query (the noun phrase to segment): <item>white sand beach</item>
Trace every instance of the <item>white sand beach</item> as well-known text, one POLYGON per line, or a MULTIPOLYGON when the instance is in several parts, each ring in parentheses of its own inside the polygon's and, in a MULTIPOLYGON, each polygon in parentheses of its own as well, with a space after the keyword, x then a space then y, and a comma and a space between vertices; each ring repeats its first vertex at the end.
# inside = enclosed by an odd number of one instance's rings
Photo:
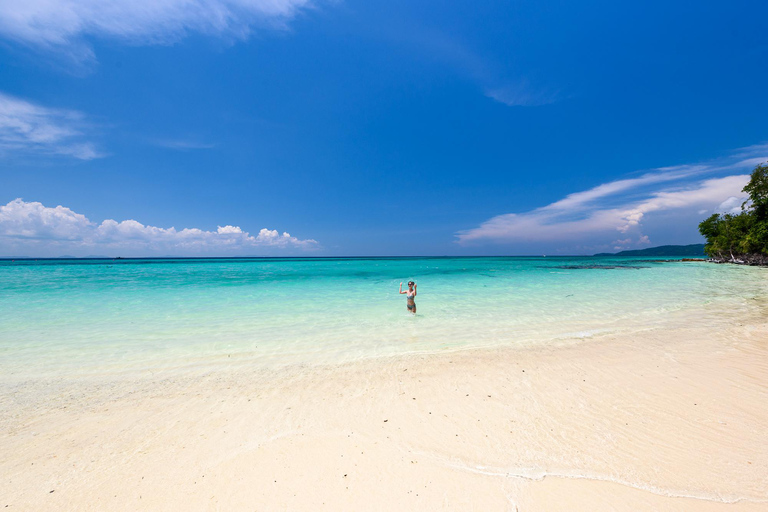
POLYGON ((768 506, 768 326, 759 317, 735 320, 733 326, 716 333, 700 329, 652 330, 633 337, 603 337, 556 349, 484 349, 366 360, 341 366, 300 366, 254 370, 245 365, 221 365, 202 372, 152 378, 17 383, 3 385, 0 443, 1 506, 10 510, 463 510, 571 511, 625 510, 758 511, 768 506))

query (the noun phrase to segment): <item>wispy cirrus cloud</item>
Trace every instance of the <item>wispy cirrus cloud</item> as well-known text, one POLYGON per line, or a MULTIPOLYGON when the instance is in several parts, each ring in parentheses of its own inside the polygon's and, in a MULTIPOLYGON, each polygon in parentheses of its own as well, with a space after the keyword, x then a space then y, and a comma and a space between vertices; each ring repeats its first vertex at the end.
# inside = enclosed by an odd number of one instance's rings
POLYGON ((175 229, 145 225, 133 220, 117 221, 110 219, 97 223, 65 206, 47 207, 39 202, 26 202, 19 198, 0 207, 0 250, 6 254, 17 253, 27 253, 38 256, 59 255, 65 252, 83 255, 97 251, 128 255, 144 256, 161 254, 188 255, 250 255, 260 251, 297 249, 303 251, 317 249, 319 245, 316 240, 296 238, 285 232, 263 228, 257 234, 253 235, 237 226, 225 225, 211 231, 194 228, 175 229))
POLYGON ((7 39, 41 49, 67 52, 75 60, 85 60, 94 58, 93 50, 87 41, 88 36, 118 39, 134 44, 171 44, 193 32, 245 40, 256 26, 284 27, 286 22, 310 4, 310 0, 59 0, 25 0, 0 2, 0 35, 7 39))
POLYGON ((203 142, 193 139, 154 139, 149 142, 155 146, 163 148, 181 151, 212 149, 216 147, 216 145, 212 143, 203 142))
POLYGON ((527 107, 548 105, 556 102, 562 99, 561 91, 549 89, 542 86, 534 86, 529 80, 519 80, 521 81, 512 82, 502 86, 493 88, 486 88, 485 93, 486 96, 495 100, 508 106, 522 106, 527 107))
POLYGON ((637 177, 611 181, 584 191, 576 192, 550 204, 526 212, 502 214, 491 218, 474 228, 456 233, 457 242, 462 245, 485 244, 561 244, 586 243, 593 247, 612 247, 616 250, 650 244, 650 236, 642 230, 645 220, 656 215, 702 215, 715 212, 735 211, 747 197, 741 190, 750 178, 746 172, 757 164, 768 160, 768 146, 755 146, 736 151, 729 157, 710 163, 660 168, 637 177), (712 177, 718 174, 728 173, 742 171, 738 174, 712 177))
POLYGON ((455 35, 426 26, 402 22, 400 24, 383 28, 375 26, 367 34, 377 34, 391 42, 408 45, 409 51, 423 55, 434 61, 445 64, 473 80, 485 96, 508 106, 534 107, 555 103, 568 97, 562 89, 553 87, 527 73, 523 70, 517 69, 511 74, 504 70, 504 66, 490 57, 477 52, 455 35))
POLYGON ((46 107, 18 98, 0 92, 0 155, 12 153, 29 153, 67 156, 82 160, 90 160, 104 156, 86 136, 87 123, 83 114, 78 111, 46 107))

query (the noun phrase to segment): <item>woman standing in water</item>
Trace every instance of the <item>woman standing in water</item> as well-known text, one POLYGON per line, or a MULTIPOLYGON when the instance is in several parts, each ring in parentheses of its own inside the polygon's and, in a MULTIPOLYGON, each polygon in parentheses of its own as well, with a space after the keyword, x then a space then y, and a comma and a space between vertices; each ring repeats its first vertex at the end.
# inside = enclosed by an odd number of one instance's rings
POLYGON ((411 313, 416 314, 416 307, 414 298, 417 294, 416 285, 413 281, 408 281, 408 290, 403 292, 402 287, 402 282, 400 283, 400 287, 399 294, 407 294, 407 308, 411 313))

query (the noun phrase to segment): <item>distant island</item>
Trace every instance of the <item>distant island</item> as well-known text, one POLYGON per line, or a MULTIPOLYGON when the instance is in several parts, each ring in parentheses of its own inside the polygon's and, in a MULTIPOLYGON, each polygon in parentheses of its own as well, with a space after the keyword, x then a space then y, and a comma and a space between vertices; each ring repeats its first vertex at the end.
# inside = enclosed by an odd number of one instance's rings
POLYGON ((602 253, 596 254, 593 256, 684 256, 703 257, 705 254, 705 244, 692 244, 688 245, 666 245, 636 250, 627 250, 614 253, 602 253))

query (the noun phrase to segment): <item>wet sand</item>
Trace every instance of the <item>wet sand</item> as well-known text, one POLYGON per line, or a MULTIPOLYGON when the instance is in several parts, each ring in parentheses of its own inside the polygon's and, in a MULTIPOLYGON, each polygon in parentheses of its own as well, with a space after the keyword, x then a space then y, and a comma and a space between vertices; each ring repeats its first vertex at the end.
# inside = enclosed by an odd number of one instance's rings
POLYGON ((487 349, 367 360, 340 366, 296 366, 264 370, 241 364, 222 365, 202 371, 139 378, 4 382, 0 392, 0 508, 11 510, 505 510, 533 511, 626 510, 758 511, 768 509, 768 328, 759 319, 716 332, 694 329, 652 330, 630 337, 601 337, 554 349, 487 349))

